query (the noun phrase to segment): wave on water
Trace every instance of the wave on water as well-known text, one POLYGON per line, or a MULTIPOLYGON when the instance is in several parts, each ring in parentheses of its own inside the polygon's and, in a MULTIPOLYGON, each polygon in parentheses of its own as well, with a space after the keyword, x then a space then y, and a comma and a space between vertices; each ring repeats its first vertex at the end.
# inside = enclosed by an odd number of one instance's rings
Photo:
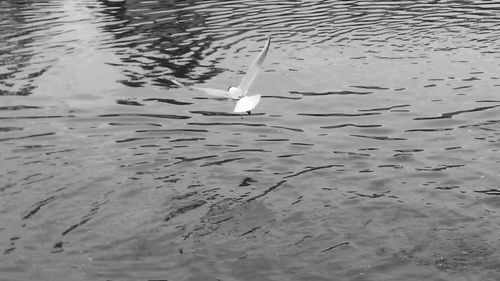
POLYGON ((74 0, 12 1, 0 1, 0 222, 0 279, 11 280, 328 280, 335 276, 340 280, 384 280, 387 276, 399 280, 499 280, 500 248, 498 237, 499 89, 500 18, 498 1, 245 1, 74 0), (234 103, 226 99, 214 99, 178 85, 224 89, 238 83, 268 37, 272 37, 269 54, 248 95, 262 95, 262 100, 250 115, 233 113, 234 103))

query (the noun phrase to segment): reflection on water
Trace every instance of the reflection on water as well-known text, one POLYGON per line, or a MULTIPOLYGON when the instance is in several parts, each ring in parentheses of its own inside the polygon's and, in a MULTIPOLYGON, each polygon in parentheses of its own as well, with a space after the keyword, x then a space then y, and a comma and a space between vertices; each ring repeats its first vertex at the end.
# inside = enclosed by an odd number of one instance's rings
POLYGON ((46 1, 0 1, 0 158, 0 274, 5 280, 331 280, 333 275, 339 280, 499 280, 500 261, 498 233, 500 120, 499 77, 500 2, 490 1, 217 1, 46 1), (231 105, 177 87, 170 79, 222 89, 237 83, 269 34, 274 37, 269 56, 251 91, 264 97, 252 116, 230 113, 231 105))

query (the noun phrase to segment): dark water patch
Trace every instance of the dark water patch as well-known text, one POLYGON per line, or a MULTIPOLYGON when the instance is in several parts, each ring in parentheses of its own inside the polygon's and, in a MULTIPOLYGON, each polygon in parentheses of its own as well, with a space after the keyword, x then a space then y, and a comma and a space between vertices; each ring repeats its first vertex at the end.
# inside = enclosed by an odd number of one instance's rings
POLYGON ((160 147, 159 145, 153 144, 150 144, 146 145, 142 145, 139 147, 146 148, 153 148, 160 147))
POLYGON ((394 151, 402 153, 406 153, 421 152, 425 151, 424 149, 414 148, 410 148, 406 149, 398 149, 394 150, 394 151))
POLYGON ((122 105, 140 106, 144 106, 145 105, 137 101, 133 100, 117 100, 116 103, 122 105))
POLYGON ((300 240, 295 243, 294 242, 294 246, 299 246, 297 245, 301 244, 307 240, 307 239, 315 237, 312 235, 304 235, 300 240))
POLYGON ((0 127, 0 132, 4 132, 19 131, 23 130, 25 128, 17 127, 0 127))
POLYGON ((412 153, 407 153, 401 152, 403 153, 397 153, 392 156, 394 161, 397 162, 414 162, 415 160, 415 159, 412 153))
POLYGON ((336 164, 331 164, 329 165, 320 166, 312 167, 307 167, 301 171, 300 171, 284 177, 285 178, 297 177, 298 176, 307 173, 319 170, 332 168, 335 167, 344 167, 344 165, 336 164))
POLYGON ((294 142, 290 143, 291 145, 302 146, 314 146, 314 144, 308 143, 303 143, 294 142))
POLYGON ((357 192, 352 192, 356 195, 360 197, 364 197, 374 199, 386 196, 391 191, 386 191, 382 192, 369 194, 364 194, 357 192))
POLYGON ((348 152, 344 151, 333 151, 334 154, 340 154, 346 156, 355 156, 368 157, 372 155, 365 153, 363 153, 352 152, 346 151, 348 152))
POLYGON ((13 106, 0 106, 0 111, 14 111, 19 110, 34 109, 38 109, 41 107, 35 106, 20 105, 17 105, 13 106))
POLYGON ((238 149, 236 150, 231 150, 227 152, 232 153, 250 152, 261 152, 266 153, 271 152, 271 151, 263 149, 238 149))
POLYGON ((463 81, 473 81, 482 80, 480 78, 474 77, 469 77, 471 78, 465 78, 461 80, 463 81))
POLYGON ((203 200, 196 200, 198 201, 191 202, 186 204, 182 206, 177 207, 166 216, 163 220, 167 222, 175 218, 176 217, 193 210, 195 210, 202 206, 206 204, 207 202, 203 200))
POLYGON ((258 182, 258 181, 249 177, 245 177, 242 182, 237 186, 242 187, 244 187, 252 185, 252 183, 258 182))
POLYGON ((151 137, 135 137, 133 138, 129 138, 117 140, 114 142, 119 143, 126 143, 139 141, 148 140, 155 139, 151 137))
POLYGON ((231 217, 224 218, 217 221, 214 221, 213 224, 215 224, 215 225, 223 223, 228 221, 234 218, 233 216, 229 216, 231 217))
POLYGON ((226 159, 212 162, 208 162, 201 165, 199 166, 202 167, 217 165, 223 165, 223 164, 231 162, 246 159, 243 157, 235 157, 237 158, 226 159))
POLYGON ((241 234, 240 236, 245 236, 251 234, 257 230, 261 228, 262 228, 262 226, 259 226, 255 227, 241 234))
POLYGON ((51 136, 56 134, 55 132, 52 132, 48 133, 43 133, 30 135, 17 137, 4 138, 0 138, 0 142, 15 140, 28 139, 42 137, 47 136, 51 136))
POLYGON ((178 101, 174 99, 162 98, 149 98, 147 99, 143 99, 143 101, 156 101, 158 102, 171 104, 178 105, 190 105, 194 103, 184 102, 178 101))
POLYGON ((23 216, 22 214, 22 219, 25 220, 30 218, 38 212, 39 212, 42 207, 50 203, 57 198, 56 196, 52 196, 48 198, 38 202, 32 206, 31 210, 26 212, 23 216))
POLYGON ((322 250, 320 251, 323 253, 331 251, 337 248, 343 246, 351 244, 348 242, 343 242, 338 244, 337 244, 322 250))
POLYGON ((472 86, 468 85, 464 85, 466 86, 460 86, 452 88, 455 90, 458 90, 463 89, 472 88, 472 86))
POLYGON ((198 194, 198 192, 196 191, 191 191, 193 192, 189 192, 185 194, 178 195, 173 197, 172 200, 180 200, 188 198, 198 194))
POLYGON ((403 132, 433 132, 450 131, 454 129, 452 128, 424 128, 420 129, 408 129, 403 132))
POLYGON ((279 182, 263 191, 263 192, 255 196, 251 197, 246 200, 247 203, 258 199, 262 197, 265 197, 266 195, 280 187, 288 181, 285 180, 283 180, 279 182))
POLYGON ((278 158, 288 158, 302 156, 305 154, 287 154, 285 155, 281 155, 275 156, 278 158))
POLYGON ((68 152, 72 152, 77 151, 77 149, 73 149, 71 148, 69 149, 65 149, 53 151, 47 152, 44 154, 46 155, 63 154, 67 153, 68 152))
POLYGON ((207 155, 209 156, 192 157, 191 158, 185 157, 175 157, 175 159, 179 159, 182 160, 176 163, 187 162, 191 162, 206 159, 218 157, 217 155, 207 155))
POLYGON ((265 95, 267 96, 262 96, 262 98, 278 99, 295 100, 299 100, 302 98, 300 97, 291 97, 283 96, 279 96, 265 95))
POLYGON ((344 90, 346 91, 338 91, 318 92, 309 92, 293 91, 289 91, 289 93, 293 95, 312 96, 319 96, 338 95, 368 95, 374 93, 372 92, 364 92, 348 91, 344 90))
POLYGON ((302 129, 294 128, 279 126, 274 125, 269 127, 274 128, 275 128, 288 130, 296 132, 303 132, 303 130, 302 129))
POLYGON ((137 88, 140 87, 142 87, 147 84, 146 83, 145 81, 139 81, 121 80, 116 81, 125 85, 125 86, 137 88))
MULTIPOLYGON (((400 56, 375 56, 376 58, 384 60, 403 60, 407 58, 408 57, 400 56)), ((358 86, 356 87, 360 87, 367 88, 365 87, 376 88, 380 88, 377 86, 358 86)), ((373 52, 372 50, 372 53, 376 53, 378 52, 373 52)), ((383 87, 382 89, 384 89, 383 87)))
POLYGON ((95 202, 91 204, 91 208, 88 213, 84 216, 83 216, 79 222, 72 225, 65 230, 61 233, 61 237, 66 235, 85 224, 89 222, 97 213, 101 207, 107 203, 107 201, 103 201, 105 202, 95 202))
POLYGON ((364 148, 359 148, 356 150, 363 151, 375 151, 380 150, 380 148, 374 147, 368 147, 364 148))
POLYGON ((168 141, 171 142, 186 142, 199 141, 206 140, 206 138, 177 138, 179 139, 175 139, 168 141))
POLYGON ((456 164, 458 165, 441 165, 438 167, 431 167, 421 168, 417 168, 414 170, 421 171, 428 171, 433 172, 446 170, 452 168, 464 167, 466 165, 460 164, 456 164))
POLYGON ((224 97, 194 97, 191 99, 200 100, 213 100, 223 102, 228 101, 228 98, 224 97))
POLYGON ((377 124, 371 125, 360 125, 349 123, 347 124, 343 124, 326 126, 322 126, 319 128, 324 129, 334 129, 346 127, 350 127, 365 128, 375 128, 382 127, 382 125, 375 125, 377 124))
MULTIPOLYGON (((126 122, 128 123, 118 122, 109 122, 108 124, 111 126, 140 126, 145 125, 158 127, 162 127, 164 125, 153 123, 145 123, 147 124, 141 123, 132 123, 126 122)), ((139 132, 138 130, 137 132, 139 132)))
POLYGON ((59 253, 63 251, 63 247, 64 243, 65 242, 59 241, 55 243, 54 244, 52 247, 51 253, 59 253))
POLYGON ((480 193, 487 195, 500 196, 500 189, 492 188, 488 189, 482 190, 476 190, 473 192, 480 193))
POLYGON ((46 145, 35 144, 31 145, 28 145, 18 146, 18 148, 13 150, 15 152, 19 152, 32 150, 36 150, 48 148, 52 148, 56 146, 54 145, 46 145))
POLYGON ((237 117, 241 117, 250 118, 253 116, 265 115, 262 113, 252 113, 251 115, 238 113, 221 112, 205 111, 190 111, 191 113, 206 116, 220 116, 237 117))
POLYGON ((6 183, 8 184, 4 184, 0 186, 0 192, 2 192, 11 188, 15 187, 18 184, 16 183, 6 183))
POLYGON ((404 104, 406 105, 398 105, 387 107, 378 108, 368 109, 361 109, 357 111, 359 111, 363 112, 370 111, 389 111, 393 109, 400 108, 408 107, 412 105, 404 104))
POLYGON ((351 135, 349 136, 364 138, 372 139, 376 140, 391 141, 399 141, 408 140, 405 138, 390 137, 386 136, 377 136, 359 135, 351 135))
POLYGON ((269 138, 265 139, 257 139, 253 141, 260 142, 283 142, 290 141, 290 139, 286 138, 269 138))
POLYGON ((9 120, 26 119, 46 119, 69 118, 74 118, 77 116, 73 115, 48 115, 44 116, 22 116, 4 117, 0 117, 0 120, 9 120))
POLYGON ((268 125, 262 124, 254 123, 250 123, 230 122, 207 122, 203 123, 199 122, 193 122, 191 123, 187 123, 188 125, 201 126, 239 126, 258 127, 265 127, 268 125))
POLYGON ((378 86, 350 86, 350 87, 363 89, 374 90, 389 90, 389 88, 378 86))
MULTIPOLYGON (((169 175, 156 177, 153 179, 157 181, 161 181, 164 183, 176 183, 182 179, 179 177, 174 177, 178 175, 176 174, 171 174, 173 175, 169 175)), ((173 197, 172 200, 177 200, 190 196, 186 196, 180 195, 180 198, 176 196, 173 197)), ((161 186, 155 188, 158 188, 156 189, 163 187, 161 186)), ((187 193, 190 194, 192 193, 187 193)))
POLYGON ((372 169, 365 169, 358 171, 358 173, 372 173, 375 171, 372 169))
MULTIPOLYGON (((125 168, 135 167, 150 164, 150 162, 148 161, 140 161, 138 162, 127 164, 120 164, 120 167, 125 168)), ((129 179, 138 180, 140 179, 136 177, 129 177, 129 179)))
POLYGON ((478 103, 500 103, 500 100, 477 100, 479 101, 475 101, 478 103))
POLYGON ((161 133, 159 134, 166 133, 175 133, 173 134, 180 133, 206 133, 210 131, 203 129, 160 129, 158 130, 138 130, 135 132, 140 133, 161 133))
POLYGON ((382 113, 377 113, 379 112, 375 113, 361 113, 357 114, 355 113, 351 114, 345 113, 297 113, 297 115, 302 116, 324 117, 359 117, 366 116, 379 115, 382 113))
POLYGON ((121 117, 144 117, 153 118, 172 119, 188 119, 192 118, 190 116, 186 116, 169 114, 153 114, 133 113, 119 113, 115 114, 104 114, 97 116, 100 117, 108 118, 121 117))
POLYGON ((439 186, 435 187, 435 189, 440 190, 451 190, 456 189, 461 187, 456 185, 452 185, 450 186, 439 186))
POLYGON ((496 105, 492 106, 482 107, 477 107, 472 109, 464 110, 457 111, 444 113, 439 116, 435 117, 417 117, 413 119, 415 120, 427 120, 442 119, 446 119, 451 118, 456 115, 467 113, 482 111, 491 109, 499 107, 500 105, 496 105))
POLYGON ((396 164, 387 164, 383 165, 376 166, 379 168, 388 168, 399 169, 403 169, 404 167, 404 166, 396 164))
POLYGON ((493 125, 498 125, 496 124, 500 123, 500 120, 489 120, 475 124, 467 125, 463 125, 458 128, 467 128, 480 127, 478 128, 487 127, 493 125))

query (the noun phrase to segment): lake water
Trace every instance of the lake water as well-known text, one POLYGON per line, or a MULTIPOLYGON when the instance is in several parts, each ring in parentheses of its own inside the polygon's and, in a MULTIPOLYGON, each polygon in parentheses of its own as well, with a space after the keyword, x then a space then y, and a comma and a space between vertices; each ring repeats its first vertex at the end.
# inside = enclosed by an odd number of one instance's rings
POLYGON ((367 281, 408 280, 499 281, 500 273, 500 1, 243 1, 138 1, 56 0, 30 1, 0 1, 0 280, 348 280, 367 281), (237 84, 270 35, 273 41, 262 71, 249 92, 263 96, 252 115, 232 114, 233 104, 175 86, 172 77, 188 85, 226 89, 237 84))

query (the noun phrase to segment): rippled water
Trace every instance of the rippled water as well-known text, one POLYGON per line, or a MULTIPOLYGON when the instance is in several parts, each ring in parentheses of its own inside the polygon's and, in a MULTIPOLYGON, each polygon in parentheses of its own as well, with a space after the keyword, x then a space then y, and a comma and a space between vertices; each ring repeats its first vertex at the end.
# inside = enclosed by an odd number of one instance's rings
POLYGON ((0 1, 0 229, 0 280, 368 280, 500 280, 500 96, 500 1, 199 1, 17 1, 0 1), (177 87, 170 79, 174 78, 187 84, 225 89, 237 83, 270 34, 273 42, 266 63, 250 92, 264 95, 253 115, 231 114, 233 104, 177 87))

